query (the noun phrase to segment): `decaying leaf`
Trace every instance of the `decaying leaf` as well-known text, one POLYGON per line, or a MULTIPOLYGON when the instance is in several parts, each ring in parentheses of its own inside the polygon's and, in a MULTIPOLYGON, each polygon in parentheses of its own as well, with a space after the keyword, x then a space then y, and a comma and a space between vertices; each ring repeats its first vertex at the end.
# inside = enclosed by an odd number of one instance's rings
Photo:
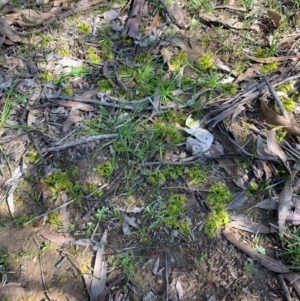
POLYGON ((158 256, 157 258, 154 265, 152 269, 152 272, 155 276, 157 274, 159 267, 160 260, 158 256))
POLYGON ((234 83, 238 83, 243 81, 248 80, 255 76, 256 76, 261 73, 260 70, 260 66, 258 64, 254 64, 250 67, 243 73, 238 76, 234 83))
POLYGON ((300 136, 300 128, 299 128, 296 126, 295 126, 289 121, 272 110, 268 108, 267 104, 262 100, 261 99, 260 104, 261 112, 267 123, 274 125, 284 126, 284 128, 288 133, 293 135, 300 136))
POLYGON ((217 17, 213 15, 205 13, 201 13, 198 16, 206 21, 219 23, 236 29, 250 29, 258 31, 260 30, 260 26, 257 24, 253 24, 249 26, 245 25, 245 23, 243 22, 237 21, 237 19, 227 19, 219 17, 217 17))
POLYGON ((176 281, 176 287, 175 285, 176 289, 178 298, 180 301, 183 297, 183 290, 181 284, 179 280, 176 281))
POLYGON ((293 191, 292 187, 292 183, 296 174, 297 174, 299 170, 298 169, 292 172, 292 173, 285 184, 285 185, 279 196, 278 203, 278 218, 279 234, 282 236, 284 234, 287 217, 289 215, 289 211, 293 208, 292 195, 293 191))
POLYGON ((100 18, 104 20, 99 23, 104 24, 102 23, 106 24, 118 18, 119 14, 114 10, 109 10, 104 12, 99 15, 100 18))
POLYGON ((103 257, 105 248, 105 246, 107 243, 107 236, 108 232, 106 229, 103 234, 99 245, 97 249, 95 261, 94 266, 93 278, 92 278, 90 290, 91 294, 91 300, 94 301, 100 300, 100 295, 102 294, 106 287, 107 262, 103 261, 103 257))
POLYGON ((5 286, 0 286, 0 297, 4 299, 0 299, 3 300, 5 300, 7 296, 13 296, 16 298, 23 296, 27 296, 33 294, 29 289, 20 286, 12 285, 3 285, 5 286))
MULTIPOLYGON (((224 169, 228 175, 232 177, 233 181, 236 185, 242 189, 246 189, 246 188, 242 179, 238 174, 234 164, 230 160, 226 158, 221 158, 223 159, 216 159, 218 162, 224 169)), ((213 144, 212 144, 209 150, 212 155, 222 155, 223 153, 213 144)))
POLYGON ((50 13, 46 12, 46 13, 31 9, 24 9, 22 10, 16 10, 16 12, 20 14, 27 22, 21 21, 22 20, 17 20, 17 23, 22 26, 29 26, 42 24, 44 22, 52 18, 54 16, 50 13))
POLYGON ((231 210, 230 211, 239 209, 240 207, 246 203, 249 198, 244 192, 246 191, 242 191, 242 193, 238 193, 240 194, 234 198, 230 203, 226 205, 227 210, 231 210))
POLYGON ((84 117, 77 111, 79 110, 75 110, 71 111, 68 117, 64 123, 62 132, 65 133, 66 133, 70 130, 71 126, 77 122, 84 120, 84 117))
POLYGON ((91 105, 84 103, 74 101, 64 100, 58 100, 57 102, 60 106, 67 107, 71 107, 73 111, 74 110, 78 110, 88 112, 94 111, 94 109, 91 105))
POLYGON ((0 19, 0 48, 4 42, 5 43, 7 44, 6 38, 8 38, 11 42, 16 43, 20 41, 21 40, 18 34, 14 32, 6 21, 2 19, 0 19))
POLYGON ((129 17, 126 23, 122 32, 122 35, 127 35, 132 38, 135 39, 138 34, 138 31, 142 17, 145 15, 148 9, 145 0, 134 0, 132 7, 132 9, 129 17))
POLYGON ((276 57, 270 57, 266 58, 254 57, 249 55, 245 53, 244 52, 244 56, 249 59, 256 62, 260 63, 264 63, 269 64, 275 62, 280 62, 292 59, 297 59, 295 55, 286 56, 276 57))
POLYGON ((281 17, 279 14, 273 11, 269 10, 267 10, 267 12, 269 16, 273 21, 276 27, 278 27, 280 25, 281 17))
POLYGON ((291 172, 290 167, 287 160, 289 160, 288 159, 285 153, 280 146, 276 139, 276 130, 278 130, 278 128, 274 128, 268 133, 267 138, 267 144, 269 152, 274 155, 278 156, 289 172, 291 172))
POLYGON ((300 295, 300 273, 296 273, 290 272, 292 273, 287 273, 283 275, 285 279, 287 279, 293 286, 299 297, 300 295))
POLYGON ((144 29, 147 31, 148 31, 156 27, 158 23, 159 17, 159 12, 157 12, 153 18, 153 20, 151 24, 144 29))
POLYGON ((285 273, 289 273, 290 271, 286 266, 279 261, 276 260, 264 254, 258 253, 258 252, 247 245, 239 241, 227 230, 223 231, 223 233, 228 240, 234 245, 253 259, 260 263, 263 266, 271 271, 284 274, 285 273))
POLYGON ((75 242, 75 239, 73 238, 68 238, 58 235, 56 235, 52 233, 45 229, 41 229, 37 234, 41 236, 59 246, 67 245, 71 244, 75 242))
POLYGON ((174 17, 178 24, 183 25, 187 24, 186 23, 186 19, 185 14, 183 10, 179 5, 176 4, 170 7, 170 11, 173 17, 174 17))
POLYGON ((292 208, 289 212, 286 218, 287 222, 292 225, 299 225, 300 223, 300 199, 298 198, 293 198, 292 201, 292 208))
POLYGON ((163 48, 161 51, 161 55, 162 53, 164 63, 167 63, 168 67, 170 71, 174 71, 175 70, 173 66, 171 65, 170 61, 172 57, 172 55, 171 50, 170 52, 167 48, 163 48))
POLYGON ((275 197, 269 198, 263 200, 259 202, 255 205, 253 207, 269 210, 277 210, 278 208, 278 196, 275 197))
POLYGON ((236 228, 242 230, 252 233, 256 233, 254 234, 261 233, 270 233, 270 229, 262 224, 250 221, 232 221, 227 224, 226 223, 226 227, 236 228))

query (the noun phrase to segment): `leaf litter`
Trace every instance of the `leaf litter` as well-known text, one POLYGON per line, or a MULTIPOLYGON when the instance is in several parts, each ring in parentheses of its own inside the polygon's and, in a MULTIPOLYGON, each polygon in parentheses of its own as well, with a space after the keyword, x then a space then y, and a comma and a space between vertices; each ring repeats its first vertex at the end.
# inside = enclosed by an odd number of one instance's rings
MULTIPOLYGON (((208 283, 198 283, 197 289, 186 286, 179 266, 187 265, 193 271, 205 271, 218 294, 217 301, 227 295, 233 300, 240 290, 240 281, 245 275, 237 265, 235 270, 240 276, 221 284, 207 264, 206 260, 230 261, 229 246, 218 235, 219 243, 209 239, 201 232, 206 226, 209 215, 195 213, 188 191, 200 189, 209 194, 209 188, 219 181, 227 183, 234 192, 244 191, 246 196, 227 206, 232 210, 241 211, 248 206, 277 210, 280 235, 284 235, 287 225, 298 225, 298 200, 293 195, 292 183, 297 174, 297 141, 294 137, 300 134, 294 115, 289 122, 272 103, 273 86, 293 82, 295 91, 299 77, 296 65, 299 53, 282 48, 295 40, 282 36, 278 43, 278 50, 261 57, 254 53, 247 32, 254 35, 264 48, 269 47, 272 30, 280 32, 285 16, 274 10, 262 10, 258 15, 258 21, 246 15, 247 9, 234 4, 198 8, 193 13, 193 2, 181 7, 177 4, 169 7, 163 0, 158 8, 148 1, 135 0, 128 6, 110 6, 90 18, 79 13, 73 20, 65 18, 102 2, 82 2, 71 10, 67 6, 38 9, 20 7, 0 22, 1 44, 7 60, 1 63, 1 95, 3 103, 1 122, 3 152, 17 170, 18 160, 31 157, 28 136, 40 157, 20 177, 14 188, 14 197, 7 181, 10 176, 3 177, 1 193, 9 200, 9 207, 15 224, 21 223, 19 197, 20 193, 29 205, 22 209, 29 215, 33 207, 42 217, 35 216, 35 233, 57 246, 60 252, 81 252, 72 245, 83 246, 85 250, 82 255, 96 256, 93 266, 80 265, 81 256, 67 257, 83 275, 91 300, 101 300, 108 294, 123 294, 119 284, 124 283, 133 294, 145 300, 168 294, 168 287, 163 286, 162 275, 163 271, 174 280, 177 300, 190 300, 203 294, 200 287, 208 287, 208 283), (62 168, 76 188, 64 188, 63 203, 73 204, 56 208, 61 191, 53 193, 57 187, 48 187, 42 180, 35 184, 35 192, 30 191, 28 196, 37 198, 36 206, 26 199, 27 191, 20 188, 27 180, 27 172, 43 179, 32 167, 39 169, 41 160, 52 170, 62 168), (152 271, 144 267, 155 294, 138 292, 131 284, 144 278, 131 279, 130 253, 126 253, 117 273, 108 269, 116 258, 103 252, 106 244, 111 254, 136 248, 145 262, 155 256, 156 262, 152 271), (30 49, 38 40, 47 46, 30 55, 30 65, 26 65, 26 56, 20 55, 17 64, 10 60, 13 56, 6 44, 16 48, 23 37, 34 33, 32 40, 26 44, 30 49), (232 51, 220 36, 228 33, 230 38, 239 39, 240 35, 235 29, 245 35, 237 58, 242 58, 240 63, 248 65, 241 71, 235 66, 228 52, 232 51), (169 186, 188 196, 187 204, 173 222, 172 206, 167 206, 169 186), (126 198, 131 179, 135 177, 127 168, 123 155, 134 172, 143 174, 142 183, 154 192, 155 199, 146 194, 143 185, 134 187, 126 198), (48 33, 50 23, 65 21, 73 23, 55 42, 48 33), (67 169, 71 162, 78 164, 85 156, 94 158, 82 168, 80 181, 67 169), (122 180, 114 184, 115 170, 108 177, 101 164, 112 159, 115 169, 124 172, 122 180), (194 183, 190 166, 199 162, 206 172, 199 184, 194 183), (159 144, 158 151, 147 155, 143 152, 159 142, 151 140, 158 128, 165 147, 159 144), (201 55, 209 50, 214 68, 201 69, 201 55), (100 187, 103 182, 112 186, 103 192, 106 198, 90 193, 91 187, 100 187), (171 175, 161 173, 162 165, 168 167, 185 165, 180 174, 172 171, 171 175), (266 74, 266 81, 261 77, 264 65, 278 63, 277 69, 266 74), (23 132, 19 118, 22 110, 27 111, 27 132, 23 132), (202 31, 200 36, 192 28, 194 17, 199 14, 202 31), (165 122, 170 110, 175 110, 178 116, 183 113, 184 118, 165 122), (289 134, 280 143, 277 137, 279 129, 270 126, 278 126, 289 134), (239 84, 237 92, 226 94, 227 83, 239 84), (104 237, 102 242, 97 242, 98 230, 95 219, 99 220, 104 237), (268 18, 274 27, 266 32, 261 17, 268 18), (168 264, 161 251, 168 252, 171 257, 172 277, 168 264), (155 173, 159 178, 157 188, 150 187, 150 181, 155 173), (60 39, 67 39, 73 46, 68 49, 59 44, 60 39), (178 245, 187 247, 191 254, 180 255, 178 245), (171 130, 180 132, 183 137, 176 142, 171 142, 175 135, 171 130), (268 191, 270 198, 253 206, 253 200, 265 198, 268 191), (84 39, 91 48, 83 48, 76 42, 84 39), (211 253, 214 248, 222 250, 228 257, 211 253), (101 215, 101 201, 108 209, 108 215, 101 215), (80 216, 91 213, 91 219, 83 223, 80 216), (97 174, 96 169, 99 173, 95 182, 88 182, 91 174, 97 174), (56 221, 64 232, 58 234, 54 230, 56 221), (200 42, 191 46, 190 33, 200 42), (180 50, 190 55, 188 61, 182 56, 180 61, 180 50), (147 65, 152 78, 158 76, 157 81, 147 78, 147 65), (105 236, 107 225, 111 227, 109 240, 105 236), (45 214, 53 224, 45 227, 45 214), (207 247, 197 245, 197 241, 207 241, 207 247), (13 72, 19 76, 29 78, 14 80, 13 72), (217 25, 224 25, 218 37, 217 25), (100 152, 90 156, 98 147, 103 147, 100 152), (80 233, 83 237, 75 240, 74 233, 80 233), (89 68, 87 72, 76 69, 83 66, 89 68), (149 199, 148 203, 142 202, 142 195, 149 199), (273 197, 275 190, 279 195, 278 201, 273 197), (94 27, 92 20, 104 27, 94 27), (268 106, 261 97, 270 99, 268 106), (122 272, 129 278, 123 282, 122 272), (18 94, 11 96, 8 88, 18 94), (74 200, 82 199, 79 207, 74 200), (78 39, 73 42, 69 33, 78 39), (217 14, 217 10, 223 13, 224 18, 217 14), (17 138, 5 139, 13 134, 17 138), (75 189, 79 195, 72 195, 75 189)), ((249 246, 245 246, 225 230, 224 234, 228 241, 269 270, 284 274, 299 294, 297 281, 285 266, 268 255, 262 255, 249 246)), ((236 235, 251 242, 252 238, 243 232, 269 233, 269 226, 263 218, 261 221, 236 221, 228 223, 236 235)), ((43 243, 40 250, 42 256, 47 256, 47 244, 43 243)), ((3 158, 1 169, 3 175, 8 169, 3 158)), ((61 274, 58 285, 70 276, 61 274)), ((244 265, 242 257, 238 264, 244 265)), ((6 290, 5 295, 14 293, 6 290)))

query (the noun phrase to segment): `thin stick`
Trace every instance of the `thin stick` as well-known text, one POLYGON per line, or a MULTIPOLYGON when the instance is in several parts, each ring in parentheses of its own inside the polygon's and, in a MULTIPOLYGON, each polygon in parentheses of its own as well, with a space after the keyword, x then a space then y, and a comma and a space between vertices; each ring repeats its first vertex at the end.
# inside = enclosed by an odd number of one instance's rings
POLYGON ((43 287, 44 289, 44 293, 48 300, 51 301, 52 301, 48 293, 48 290, 45 283, 44 275, 42 266, 41 253, 40 246, 36 239, 34 239, 38 247, 39 258, 40 268, 42 280, 43 287))
POLYGON ((270 93, 274 99, 276 103, 280 109, 283 115, 286 120, 290 121, 290 119, 280 99, 278 95, 273 87, 268 80, 266 76, 264 76, 264 78, 265 80, 270 93))
POLYGON ((115 134, 108 134, 98 135, 87 137, 81 138, 77 140, 67 143, 63 145, 46 148, 42 150, 42 153, 57 151, 58 151, 71 147, 78 146, 76 145, 87 143, 92 141, 106 139, 110 139, 118 137, 118 134, 114 133, 115 134))
POLYGON ((169 286, 168 281, 168 261, 167 252, 165 252, 165 273, 166 289, 166 301, 168 301, 169 300, 168 291, 169 288, 167 287, 169 286))

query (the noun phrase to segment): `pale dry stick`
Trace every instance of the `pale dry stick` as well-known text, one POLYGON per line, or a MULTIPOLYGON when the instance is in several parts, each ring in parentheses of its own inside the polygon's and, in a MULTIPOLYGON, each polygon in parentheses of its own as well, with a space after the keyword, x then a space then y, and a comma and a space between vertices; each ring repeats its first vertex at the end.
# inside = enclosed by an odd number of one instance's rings
POLYGON ((266 82, 268 89, 271 95, 274 99, 276 103, 280 109, 283 115, 286 120, 290 121, 290 119, 280 99, 278 95, 273 87, 268 80, 266 76, 264 76, 264 78, 266 82))
POLYGON ((43 287, 44 289, 44 293, 48 300, 51 301, 53 300, 50 297, 48 293, 48 290, 45 283, 44 274, 43 270, 42 263, 41 253, 40 246, 36 239, 34 239, 38 247, 39 258, 40 268, 42 280, 43 287))
POLYGON ((167 252, 165 252, 165 273, 166 289, 166 301, 170 300, 169 299, 168 292, 169 281, 168 283, 168 261, 167 252))
MULTIPOLYGON (((63 207, 68 205, 81 198, 82 197, 77 197, 51 210, 45 213, 35 217, 34 218, 30 220, 23 224, 26 225, 37 219, 41 218, 45 216, 62 208, 63 207)), ((88 195, 82 198, 88 198, 95 194, 97 190, 96 190, 94 191, 88 195)), ((98 190, 100 190, 106 187, 108 185, 106 184, 105 184, 100 187, 99 188, 98 190)))
POLYGON ((99 222, 98 222, 94 230, 90 239, 90 242, 86 247, 82 253, 83 256, 84 254, 89 247, 93 239, 93 237, 94 237, 99 225, 99 222))
POLYGON ((116 138, 120 135, 118 134, 115 133, 111 134, 107 134, 91 136, 78 139, 74 141, 72 141, 63 145, 60 145, 42 149, 42 153, 51 152, 56 152, 67 148, 76 146, 82 144, 84 144, 93 141, 105 139, 111 139, 116 138))
MULTIPOLYGON (((292 299, 289 291, 285 281, 284 278, 283 274, 281 273, 279 273, 278 276, 278 278, 280 282, 285 293, 286 299, 288 301, 292 301, 292 299)), ((277 260, 281 262, 279 259, 279 257, 277 251, 276 252, 276 256, 277 260)))

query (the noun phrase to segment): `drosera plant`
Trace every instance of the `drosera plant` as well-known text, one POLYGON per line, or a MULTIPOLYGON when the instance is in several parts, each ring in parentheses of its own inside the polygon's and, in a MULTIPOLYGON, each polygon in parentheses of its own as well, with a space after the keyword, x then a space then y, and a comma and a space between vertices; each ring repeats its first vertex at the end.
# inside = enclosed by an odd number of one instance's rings
POLYGON ((230 218, 226 211, 225 204, 229 202, 234 196, 225 183, 220 182, 215 184, 210 187, 208 196, 207 201, 212 207, 212 211, 208 215, 207 219, 205 223, 204 232, 210 237, 215 237, 219 229, 223 226, 230 221, 230 218))
POLYGON ((110 161, 105 161, 97 165, 96 169, 98 174, 103 177, 108 178, 111 176, 115 168, 115 166, 114 162, 110 161))

